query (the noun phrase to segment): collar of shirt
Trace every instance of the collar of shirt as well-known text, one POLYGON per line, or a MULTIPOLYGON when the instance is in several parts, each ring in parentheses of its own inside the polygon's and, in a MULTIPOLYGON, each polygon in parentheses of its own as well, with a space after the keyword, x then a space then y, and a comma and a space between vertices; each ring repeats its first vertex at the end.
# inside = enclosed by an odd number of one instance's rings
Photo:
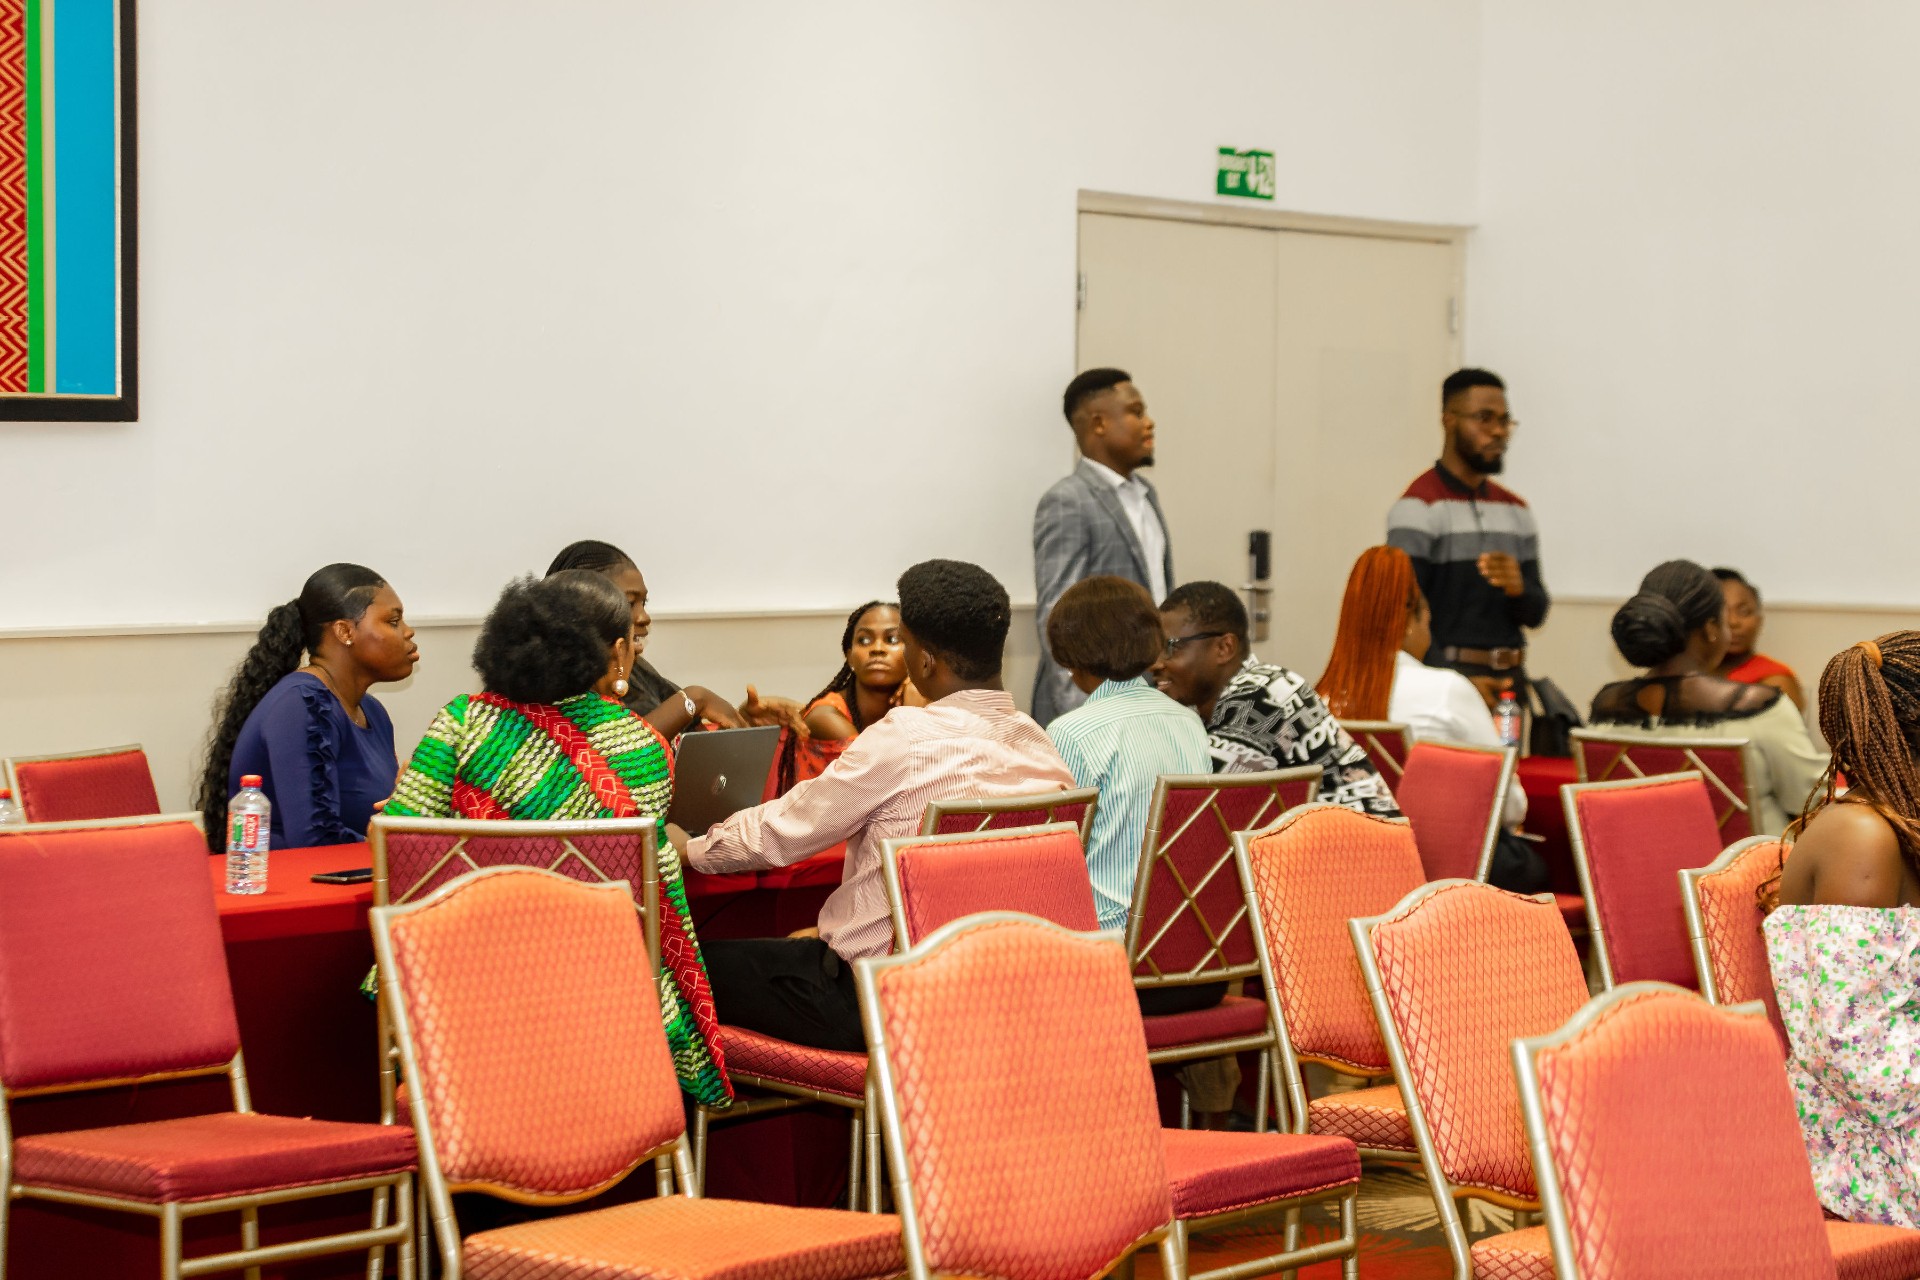
POLYGON ((949 708, 969 710, 978 713, 1010 714, 1016 710, 1011 695, 1003 689, 964 689, 928 704, 926 709, 949 708))
POLYGON ((1144 675, 1127 680, 1105 680, 1087 697, 1087 701, 1091 702, 1119 695, 1128 691, 1144 689, 1151 687, 1144 675))
POLYGON ((1082 456, 1082 462, 1093 469, 1097 476, 1117 490, 1129 488, 1144 492, 1145 482, 1137 473, 1131 476, 1122 476, 1111 468, 1092 459, 1082 456))
POLYGON ((1403 649, 1395 651, 1395 667, 1396 673, 1411 668, 1425 670, 1425 664, 1419 659, 1414 657, 1403 649))
POLYGON ((1466 496, 1476 498, 1485 492, 1488 481, 1484 478, 1478 487, 1471 487, 1444 466, 1443 462, 1436 460, 1434 470, 1440 478, 1443 484, 1452 490, 1466 496))

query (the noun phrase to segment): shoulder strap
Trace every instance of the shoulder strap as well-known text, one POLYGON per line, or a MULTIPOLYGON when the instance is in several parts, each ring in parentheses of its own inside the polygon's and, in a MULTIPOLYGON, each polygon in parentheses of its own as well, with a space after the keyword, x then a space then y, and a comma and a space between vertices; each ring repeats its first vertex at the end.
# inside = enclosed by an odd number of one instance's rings
POLYGON ((616 818, 640 817, 639 808, 630 791, 606 759, 590 742, 583 731, 555 708, 549 705, 516 703, 495 694, 487 693, 474 696, 476 700, 501 709, 515 711, 543 732, 560 748, 604 807, 616 818))

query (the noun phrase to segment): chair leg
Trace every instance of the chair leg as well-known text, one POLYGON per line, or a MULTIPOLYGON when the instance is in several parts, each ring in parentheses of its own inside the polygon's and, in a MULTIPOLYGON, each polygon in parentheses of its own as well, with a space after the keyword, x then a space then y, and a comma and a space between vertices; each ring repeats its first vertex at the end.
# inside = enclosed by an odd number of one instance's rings
POLYGON ((1183 1083, 1180 1087, 1179 1128, 1183 1130, 1192 1129, 1192 1113, 1190 1096, 1183 1083))
POLYGON ((1262 1050, 1257 1068, 1255 1133, 1265 1133, 1267 1128, 1269 1101, 1270 1072, 1267 1066, 1272 1050, 1262 1050))
POLYGON ((180 1207, 177 1203, 162 1206, 160 1218, 161 1280, 181 1280, 182 1248, 182 1236, 180 1207))
POLYGON ((395 1192, 396 1202, 396 1226, 403 1227, 402 1238, 396 1249, 396 1280, 416 1280, 419 1259, 415 1252, 413 1234, 417 1224, 413 1220, 415 1190, 413 1185, 414 1179, 410 1177, 402 1182, 395 1192))
MULTIPOLYGON (((1300 1232, 1300 1210, 1295 1208, 1287 1210, 1284 1219, 1283 1251, 1290 1254, 1299 1248, 1300 1232)), ((1285 1269, 1280 1274, 1283 1280, 1297 1280, 1297 1269, 1285 1269)))
MULTIPOLYGON (((385 1186, 374 1189, 373 1198, 371 1226, 377 1230, 386 1225, 386 1217, 389 1198, 392 1192, 385 1186)), ((368 1264, 366 1270, 366 1280, 382 1280, 385 1252, 384 1247, 370 1250, 368 1264)))
POLYGON ((1188 1237, 1186 1224, 1176 1219, 1172 1228, 1159 1244, 1162 1276, 1166 1280, 1186 1280, 1189 1273, 1188 1254, 1188 1237))
POLYGON ((1340 1220, 1343 1239, 1351 1244, 1350 1252, 1342 1259, 1342 1280, 1358 1280, 1359 1275, 1357 1249, 1357 1201, 1358 1189, 1343 1197, 1340 1203, 1340 1220))
POLYGON ((864 1123, 864 1109, 850 1111, 850 1150, 848 1176, 847 1209, 852 1212, 859 1211, 862 1201, 862 1183, 865 1164, 864 1123))
POLYGON ((696 1197, 704 1196, 708 1150, 709 1114, 705 1106, 695 1106, 693 1145, 694 1183, 693 1193, 696 1197))
MULTIPOLYGON (((244 1249, 255 1249, 259 1247, 258 1207, 248 1207, 241 1210, 241 1242, 244 1249)), ((244 1272, 244 1280, 261 1280, 260 1267, 247 1267, 244 1272)), ((369 1250, 370 1261, 378 1250, 369 1250)))
POLYGON ((870 1077, 866 1088, 865 1117, 865 1137, 867 1148, 866 1194, 868 1211, 876 1214, 882 1212, 885 1186, 883 1136, 877 1087, 870 1077))
POLYGON ((673 1174, 670 1156, 656 1156, 654 1160, 656 1179, 656 1195, 663 1198, 671 1196, 673 1192, 673 1174))

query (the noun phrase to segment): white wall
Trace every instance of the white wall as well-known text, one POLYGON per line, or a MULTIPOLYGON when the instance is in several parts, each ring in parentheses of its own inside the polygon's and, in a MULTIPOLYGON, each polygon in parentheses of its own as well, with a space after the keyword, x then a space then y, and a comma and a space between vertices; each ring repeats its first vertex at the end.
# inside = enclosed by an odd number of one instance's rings
POLYGON ((1888 0, 1802 5, 1773 0, 1625 0, 1600 6, 1564 0, 1488 0, 1484 7, 1477 227, 1470 258, 1468 356, 1508 374, 1522 430, 1512 451, 1514 484, 1532 503, 1542 525, 1545 571, 1556 592, 1621 598, 1654 563, 1675 556, 1740 566, 1778 601, 1920 605, 1913 551, 1920 529, 1913 489, 1920 467, 1920 247, 1914 216, 1920 176, 1910 161, 1920 140, 1920 87, 1910 56, 1920 41, 1920 7, 1888 0))
POLYGON ((1214 147, 1227 143, 1277 152, 1280 208, 1410 220, 1468 221, 1474 209, 1479 32, 1474 0, 1261 1, 1173 7, 1152 0, 816 4, 340 0, 326 5, 172 0, 140 8, 142 422, 119 426, 0 424, 0 629, 258 619, 322 562, 357 559, 387 574, 417 616, 479 614, 508 574, 540 568, 564 541, 610 537, 640 557, 667 610, 819 608, 883 594, 904 565, 931 554, 978 559, 1029 600, 1032 501, 1063 467, 1067 436, 1054 406, 1071 369, 1076 190, 1211 199, 1214 147))

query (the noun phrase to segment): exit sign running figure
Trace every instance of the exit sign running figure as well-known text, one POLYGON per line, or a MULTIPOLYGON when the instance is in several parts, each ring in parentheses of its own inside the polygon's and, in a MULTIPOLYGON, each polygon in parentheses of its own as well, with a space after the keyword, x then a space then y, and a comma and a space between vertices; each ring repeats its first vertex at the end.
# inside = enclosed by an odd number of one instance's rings
POLYGON ((1255 150, 1240 151, 1225 146, 1218 148, 1216 195, 1255 199, 1272 200, 1275 194, 1274 156, 1270 152, 1255 150))

